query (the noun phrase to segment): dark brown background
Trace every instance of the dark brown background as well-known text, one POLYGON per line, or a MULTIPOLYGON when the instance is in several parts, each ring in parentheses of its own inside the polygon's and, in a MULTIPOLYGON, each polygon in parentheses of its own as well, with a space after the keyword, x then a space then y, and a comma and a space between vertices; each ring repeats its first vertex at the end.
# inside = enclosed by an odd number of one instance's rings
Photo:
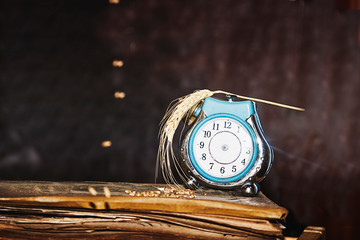
POLYGON ((328 239, 355 239, 359 222, 360 207, 359 129, 360 59, 359 11, 337 10, 338 1, 235 0, 213 1, 206 0, 186 1, 122 1, 116 6, 104 1, 38 1, 2 0, 0 14, 1 19, 0 164, 0 179, 37 180, 84 180, 154 182, 158 124, 168 105, 173 99, 198 89, 221 89, 244 95, 305 107, 305 113, 259 104, 259 112, 266 135, 275 149, 275 160, 272 170, 262 184, 262 189, 267 196, 290 211, 287 223, 289 235, 298 233, 306 225, 326 226, 328 239), (126 91, 126 99, 120 100, 112 97, 116 90, 126 91), (113 59, 123 59, 124 68, 112 68, 113 59), (105 140, 112 140, 112 148, 101 148, 101 142, 105 140))

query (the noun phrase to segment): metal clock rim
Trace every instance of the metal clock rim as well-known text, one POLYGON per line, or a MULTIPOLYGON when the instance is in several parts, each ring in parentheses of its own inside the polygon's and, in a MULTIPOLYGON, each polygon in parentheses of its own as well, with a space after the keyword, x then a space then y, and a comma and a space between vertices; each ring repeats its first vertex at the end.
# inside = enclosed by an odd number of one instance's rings
POLYGON ((219 183, 223 183, 234 182, 240 179, 246 175, 250 171, 254 164, 257 158, 257 148, 256 135, 251 127, 247 122, 236 116, 232 114, 226 113, 217 113, 219 114, 214 114, 201 120, 194 128, 191 133, 189 138, 188 145, 188 152, 189 158, 191 163, 198 172, 205 178, 211 181, 219 183), (215 118, 219 118, 220 117, 225 117, 230 118, 239 122, 243 126, 244 126, 251 136, 253 148, 253 153, 250 162, 246 168, 238 174, 232 177, 228 178, 220 178, 214 177, 206 173, 197 163, 193 152, 193 148, 192 148, 195 137, 194 137, 200 128, 207 122, 215 118))

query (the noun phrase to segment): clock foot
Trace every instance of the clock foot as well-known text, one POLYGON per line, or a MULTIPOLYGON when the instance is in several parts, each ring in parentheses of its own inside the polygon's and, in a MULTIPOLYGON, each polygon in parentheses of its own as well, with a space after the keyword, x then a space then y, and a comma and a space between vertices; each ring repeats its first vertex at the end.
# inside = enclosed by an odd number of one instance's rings
POLYGON ((249 197, 257 195, 259 192, 259 185, 256 183, 246 183, 241 189, 244 196, 249 196, 249 197))
POLYGON ((194 177, 190 177, 186 184, 189 188, 194 190, 195 189, 199 188, 199 184, 194 177))

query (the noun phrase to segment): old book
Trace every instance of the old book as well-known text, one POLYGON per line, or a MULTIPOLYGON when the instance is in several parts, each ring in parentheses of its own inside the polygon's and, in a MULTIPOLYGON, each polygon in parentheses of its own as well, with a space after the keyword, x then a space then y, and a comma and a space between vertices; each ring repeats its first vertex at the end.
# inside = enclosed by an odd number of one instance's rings
POLYGON ((172 190, 169 185, 97 182, 30 182, 4 181, 0 184, 0 235, 15 238, 21 237, 32 238, 46 237, 67 238, 104 238, 109 239, 121 237, 131 239, 151 238, 156 239, 168 239, 172 237, 186 239, 271 239, 282 238, 282 231, 280 222, 287 216, 287 210, 275 204, 261 193, 255 197, 242 197, 235 191, 225 191, 201 188, 193 192, 172 190), (166 190, 170 194, 165 194, 166 190))

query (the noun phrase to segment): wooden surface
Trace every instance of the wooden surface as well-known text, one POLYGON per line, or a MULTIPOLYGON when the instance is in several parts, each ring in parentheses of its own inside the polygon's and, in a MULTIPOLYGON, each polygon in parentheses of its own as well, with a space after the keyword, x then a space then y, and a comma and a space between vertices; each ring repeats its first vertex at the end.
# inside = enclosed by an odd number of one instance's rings
POLYGON ((277 221, 283 220, 287 214, 287 210, 277 205, 268 199, 262 194, 252 198, 239 196, 237 192, 214 190, 202 188, 194 192, 195 198, 190 198, 129 196, 128 190, 139 192, 154 191, 162 191, 170 186, 165 185, 93 182, 32 182, 4 181, 0 184, 0 235, 15 239, 22 238, 30 239, 47 238, 99 238, 114 239, 119 237, 129 239, 167 239, 171 238, 192 239, 274 239, 283 237, 281 226, 277 221), (111 196, 106 192, 109 188, 111 196))

